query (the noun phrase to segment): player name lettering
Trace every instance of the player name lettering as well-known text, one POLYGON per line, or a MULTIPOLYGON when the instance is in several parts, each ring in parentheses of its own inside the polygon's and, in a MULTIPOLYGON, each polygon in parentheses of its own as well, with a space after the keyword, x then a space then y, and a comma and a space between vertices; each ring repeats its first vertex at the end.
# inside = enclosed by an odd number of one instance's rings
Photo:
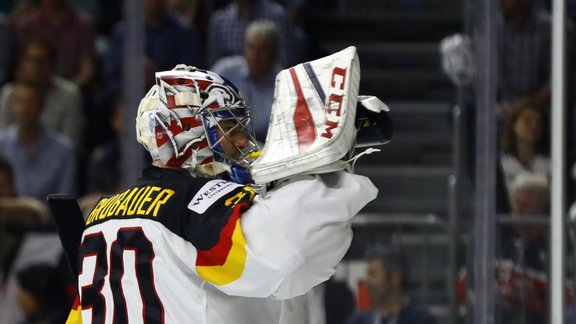
POLYGON ((146 215, 156 217, 160 208, 176 193, 172 189, 167 189, 155 186, 146 186, 130 189, 109 198, 105 198, 100 201, 88 216, 86 223, 88 225, 95 221, 112 216, 119 216, 146 215))
POLYGON ((327 106, 327 112, 326 121, 323 127, 324 128, 321 136, 329 139, 333 137, 332 130, 338 127, 341 115, 341 107, 344 93, 346 73, 346 69, 337 67, 333 69, 329 91, 327 106))

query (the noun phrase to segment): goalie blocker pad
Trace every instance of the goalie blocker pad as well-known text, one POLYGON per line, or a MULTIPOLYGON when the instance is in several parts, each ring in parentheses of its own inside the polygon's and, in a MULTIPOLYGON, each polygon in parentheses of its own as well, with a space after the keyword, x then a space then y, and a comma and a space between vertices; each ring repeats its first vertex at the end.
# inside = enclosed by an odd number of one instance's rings
POLYGON ((272 107, 269 127, 264 148, 261 155, 252 165, 251 173, 256 184, 264 184, 283 178, 313 170, 317 173, 326 172, 344 168, 346 164, 339 162, 353 146, 356 134, 355 119, 360 77, 359 61, 355 47, 351 46, 339 52, 320 59, 300 64, 280 72, 276 77, 274 101, 272 107))

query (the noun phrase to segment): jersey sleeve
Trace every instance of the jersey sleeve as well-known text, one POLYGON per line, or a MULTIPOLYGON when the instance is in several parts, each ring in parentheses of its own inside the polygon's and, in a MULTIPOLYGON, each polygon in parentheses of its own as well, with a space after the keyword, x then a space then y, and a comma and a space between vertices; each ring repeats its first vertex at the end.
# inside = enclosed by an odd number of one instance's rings
POLYGON ((368 178, 344 172, 322 175, 300 176, 284 183, 263 197, 255 196, 252 207, 244 212, 235 221, 236 229, 242 229, 232 235, 232 248, 236 247, 236 265, 241 264, 241 271, 237 272, 234 279, 223 282, 209 281, 226 294, 254 297, 267 297, 272 296, 279 299, 287 299, 303 294, 316 285, 328 279, 334 274, 336 266, 344 256, 351 242, 352 236, 350 220, 358 211, 377 196, 377 190, 368 178))
POLYGON ((246 244, 240 223, 240 218, 243 212, 249 208, 257 192, 249 186, 244 186, 223 180, 211 180, 201 188, 188 205, 188 215, 182 236, 188 241, 192 243, 196 251, 195 272, 203 279, 217 286, 225 285, 236 280, 241 277, 244 271, 246 262, 246 244))

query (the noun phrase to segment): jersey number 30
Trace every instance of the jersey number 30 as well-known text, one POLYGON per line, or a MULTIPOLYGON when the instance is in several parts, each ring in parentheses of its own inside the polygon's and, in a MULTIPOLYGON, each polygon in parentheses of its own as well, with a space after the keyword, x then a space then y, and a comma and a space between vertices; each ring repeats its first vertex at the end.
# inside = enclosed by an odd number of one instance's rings
MULTIPOLYGON (((102 232, 86 235, 80 248, 79 270, 79 284, 81 291, 81 300, 83 316, 87 315, 85 310, 91 310, 93 324, 105 323, 106 312, 113 317, 112 323, 128 323, 128 309, 141 308, 141 312, 136 312, 143 317, 135 321, 150 324, 163 322, 164 310, 154 286, 154 277, 152 263, 154 256, 153 246, 140 227, 118 229, 116 240, 111 243, 109 257, 107 253, 107 243, 102 232), (113 305, 113 309, 106 309, 113 305)), ((130 312, 130 316, 134 316, 134 312, 130 312)))

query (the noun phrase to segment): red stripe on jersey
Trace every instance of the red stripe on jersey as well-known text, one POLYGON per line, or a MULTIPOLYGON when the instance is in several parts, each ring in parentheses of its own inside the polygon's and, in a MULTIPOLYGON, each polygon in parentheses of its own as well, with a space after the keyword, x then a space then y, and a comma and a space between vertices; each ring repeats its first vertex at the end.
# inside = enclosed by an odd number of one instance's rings
POLYGON ((297 95, 297 104, 293 119, 298 138, 300 152, 306 151, 316 138, 316 131, 313 119, 304 95, 295 70, 292 67, 289 71, 293 81, 297 95))
POLYGON ((80 300, 77 296, 74 300, 74 302, 67 319, 65 323, 68 324, 82 324, 82 320, 81 313, 82 309, 81 307, 80 300))
POLYGON ((80 300, 78 296, 77 295, 74 299, 73 306, 72 304, 72 309, 78 309, 81 305, 81 304, 80 300))
POLYGON ((238 220, 242 212, 249 208, 249 204, 243 203, 235 206, 226 224, 222 229, 220 233, 219 239, 215 246, 208 250, 198 250, 198 255, 196 261, 196 266, 220 266, 224 264, 232 247, 233 242, 232 237, 234 231, 238 220))

